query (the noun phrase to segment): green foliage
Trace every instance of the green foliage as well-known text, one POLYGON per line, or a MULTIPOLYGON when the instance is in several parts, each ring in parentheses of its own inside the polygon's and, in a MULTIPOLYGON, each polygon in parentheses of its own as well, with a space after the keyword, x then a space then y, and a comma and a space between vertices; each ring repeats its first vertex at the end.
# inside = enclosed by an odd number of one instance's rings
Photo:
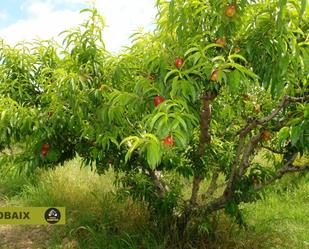
MULTIPOLYGON (((152 213, 173 218, 179 209, 185 217, 186 210, 194 211, 193 204, 202 209, 209 207, 224 208, 242 222, 238 206, 240 202, 256 200, 257 189, 252 179, 256 177, 261 185, 271 182, 292 158, 309 154, 309 111, 308 107, 309 37, 308 6, 305 1, 284 0, 276 1, 179 0, 165 1, 158 0, 156 4, 158 11, 155 31, 150 33, 138 32, 132 35, 132 46, 113 56, 105 49, 102 33, 104 22, 96 9, 85 9, 89 19, 75 29, 62 32, 64 38, 62 46, 53 41, 36 41, 11 47, 2 42, 0 49, 0 134, 1 163, 10 161, 29 171, 39 168, 53 167, 77 156, 82 158, 84 165, 96 166, 99 173, 105 173, 111 166, 119 175, 118 183, 124 192, 139 200, 147 202, 152 213), (217 206, 203 201, 198 192, 198 183, 219 173, 225 178, 225 189, 217 206), (179 181, 166 178, 176 171, 177 177, 194 178, 191 200, 182 198, 179 181), (269 149, 267 154, 272 166, 253 163, 256 155, 264 147, 269 149), (15 145, 18 150, 11 154, 2 149, 15 145), (236 11, 228 16, 227 11, 232 5, 236 11), (162 103, 156 103, 155 97, 160 97, 162 103), (273 156, 277 150, 281 156, 273 156), (194 201, 194 190, 198 196, 194 201)), ((207 221, 201 230, 209 231, 207 221)))

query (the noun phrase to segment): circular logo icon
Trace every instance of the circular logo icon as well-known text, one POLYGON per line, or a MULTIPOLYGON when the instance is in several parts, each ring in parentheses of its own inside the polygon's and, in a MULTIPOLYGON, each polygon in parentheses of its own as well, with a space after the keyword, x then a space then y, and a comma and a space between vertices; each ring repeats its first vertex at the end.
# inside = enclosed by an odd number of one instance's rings
POLYGON ((51 224, 54 224, 60 221, 61 215, 60 211, 56 208, 50 208, 46 210, 44 216, 46 221, 51 224))

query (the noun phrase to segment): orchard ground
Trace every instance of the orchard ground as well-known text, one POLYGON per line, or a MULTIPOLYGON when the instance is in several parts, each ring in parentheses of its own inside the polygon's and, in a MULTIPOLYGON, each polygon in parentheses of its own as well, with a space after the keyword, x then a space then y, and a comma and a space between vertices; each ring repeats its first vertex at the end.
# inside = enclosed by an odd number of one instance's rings
MULTIPOLYGON (((29 178, 22 175, 18 176, 12 176, 3 170, 0 182, 0 205, 14 205, 49 206, 58 205, 67 207, 67 226, 16 226, 0 225, 0 248, 6 249, 15 248, 80 248, 84 249, 97 248, 174 248, 171 244, 167 245, 165 236, 156 228, 149 223, 147 209, 141 204, 135 204, 128 200, 116 200, 113 194, 117 188, 113 185, 114 175, 112 171, 100 176, 89 168, 81 168, 79 158, 54 169, 38 171, 35 176, 29 178)), ((236 248, 269 249, 273 248, 292 249, 304 249, 309 248, 309 199, 308 194, 309 188, 309 176, 299 176, 298 182, 286 175, 279 185, 268 188, 266 197, 253 204, 246 204, 240 205, 244 212, 248 228, 240 228, 227 216, 220 214, 213 216, 212 221, 217 234, 209 237, 205 233, 205 241, 200 241, 193 247, 187 248, 236 248)))

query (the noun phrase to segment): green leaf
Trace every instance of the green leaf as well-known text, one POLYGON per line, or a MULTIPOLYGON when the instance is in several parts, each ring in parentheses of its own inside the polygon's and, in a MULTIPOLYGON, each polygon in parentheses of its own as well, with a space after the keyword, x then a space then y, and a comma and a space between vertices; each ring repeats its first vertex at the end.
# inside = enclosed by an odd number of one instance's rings
POLYGON ((51 149, 46 156, 44 160, 51 162, 56 162, 58 159, 60 155, 59 151, 54 149, 51 149))
POLYGON ((179 121, 176 119, 172 120, 170 120, 172 121, 168 123, 168 126, 169 130, 173 130, 177 129, 179 125, 179 121))
POLYGON ((157 113, 152 119, 151 117, 151 121, 149 125, 150 130, 152 130, 154 127, 157 121, 158 122, 161 118, 161 117, 166 115, 166 113, 162 112, 157 113))
POLYGON ((240 83, 241 75, 238 70, 235 70, 229 74, 229 81, 227 82, 228 86, 229 89, 232 94, 238 93, 239 91, 239 87, 240 83))
POLYGON ((171 97, 173 97, 177 96, 179 91, 181 88, 181 84, 179 84, 178 77, 175 77, 173 80, 172 85, 172 89, 170 93, 171 97))
MULTIPOLYGON (((178 70, 175 69, 167 73, 164 79, 164 83, 166 84, 166 83, 170 76, 171 76, 176 73, 178 73, 178 70)), ((173 81, 175 79, 174 77, 173 81)), ((178 80, 178 77, 177 78, 178 80)))
POLYGON ((32 123, 33 117, 32 119, 29 115, 28 117, 25 117, 22 122, 21 129, 22 132, 27 133, 31 131, 32 129, 31 130, 32 123))
POLYGON ((174 130, 173 132, 173 136, 175 139, 177 144, 184 148, 186 148, 188 139, 187 140, 187 135, 186 133, 179 130, 174 130))
POLYGON ((285 127, 281 128, 281 129, 278 134, 278 141, 280 145, 283 145, 284 141, 288 138, 290 134, 290 130, 289 127, 285 127))
POLYGON ((240 59, 241 60, 245 62, 246 64, 247 62, 247 60, 242 56, 238 54, 232 54, 227 58, 230 60, 233 62, 234 62, 234 58, 240 59))
POLYGON ((7 115, 5 114, 7 114, 7 110, 3 110, 1 113, 1 121, 4 121, 5 120, 7 115))
POLYGON ((291 139, 292 146, 295 146, 296 144, 300 139, 302 130, 300 126, 296 126, 292 127, 290 131, 291 139))
POLYGON ((195 47, 189 49, 185 52, 184 56, 187 57, 187 55, 193 52, 195 52, 199 51, 199 48, 195 47))
MULTIPOLYGON (((203 50, 204 54, 208 49, 215 47, 223 47, 221 45, 214 43, 210 43, 212 44, 209 44, 206 46, 205 47, 203 50)), ((224 56, 223 59, 224 61, 224 56)))
POLYGON ((309 73, 309 51, 305 51, 308 50, 306 47, 301 47, 300 50, 301 51, 303 56, 302 60, 304 64, 306 74, 307 73, 309 73))
POLYGON ((147 144, 147 162, 149 165, 151 169, 155 169, 158 164, 160 163, 161 159, 161 155, 160 146, 157 141, 153 140, 147 144))
POLYGON ((231 63, 228 63, 224 66, 235 68, 241 72, 249 76, 253 79, 258 79, 259 77, 254 73, 250 70, 243 66, 237 63, 229 62, 231 63))
POLYGON ((222 55, 218 56, 217 56, 211 59, 213 62, 220 60, 223 62, 225 62, 225 60, 224 56, 220 56, 222 55))
POLYGON ((181 116, 177 115, 176 118, 180 124, 181 124, 183 129, 187 132, 188 131, 188 127, 186 123, 181 116))
POLYGON ((277 19, 277 26, 278 30, 280 30, 281 31, 284 25, 284 22, 286 11, 287 0, 279 0, 279 11, 277 19))
POLYGON ((304 14, 306 9, 306 5, 308 5, 307 1, 309 0, 301 0, 301 9, 299 15, 299 23, 300 23, 304 14))
POLYGON ((133 152, 142 144, 143 140, 136 136, 130 136, 122 140, 119 146, 121 146, 125 143, 129 146, 129 150, 127 152, 125 156, 125 162, 128 162, 133 152))
POLYGON ((305 107, 304 113, 304 117, 305 119, 309 117, 309 104, 306 104, 305 107))
POLYGON ((154 141, 159 142, 158 138, 153 134, 149 133, 145 133, 147 134, 143 134, 143 138, 146 138, 154 141))

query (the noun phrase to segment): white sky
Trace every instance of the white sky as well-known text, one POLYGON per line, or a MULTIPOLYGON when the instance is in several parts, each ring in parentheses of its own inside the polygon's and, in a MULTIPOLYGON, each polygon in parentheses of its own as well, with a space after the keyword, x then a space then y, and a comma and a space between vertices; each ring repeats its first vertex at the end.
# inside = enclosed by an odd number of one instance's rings
MULTIPOLYGON (((31 40, 36 38, 47 39, 55 37, 62 31, 74 27, 83 22, 85 16, 79 13, 79 10, 74 10, 64 6, 73 6, 81 3, 82 4, 87 2, 87 0, 25 0, 19 7, 19 11, 24 14, 22 18, 18 18, 5 27, 0 30, 0 37, 4 38, 6 42, 12 45, 21 40, 31 40), (63 8, 60 8, 63 3, 63 8)), ((107 27, 103 33, 106 46, 108 50, 115 52, 119 50, 121 46, 129 44, 129 36, 140 27, 143 27, 147 30, 153 28, 153 23, 156 13, 155 4, 155 0, 96 0, 96 7, 103 16, 107 27)), ((4 20, 8 17, 8 13, 0 10, 0 20, 4 20)), ((89 8, 89 4, 84 6, 89 8)))

